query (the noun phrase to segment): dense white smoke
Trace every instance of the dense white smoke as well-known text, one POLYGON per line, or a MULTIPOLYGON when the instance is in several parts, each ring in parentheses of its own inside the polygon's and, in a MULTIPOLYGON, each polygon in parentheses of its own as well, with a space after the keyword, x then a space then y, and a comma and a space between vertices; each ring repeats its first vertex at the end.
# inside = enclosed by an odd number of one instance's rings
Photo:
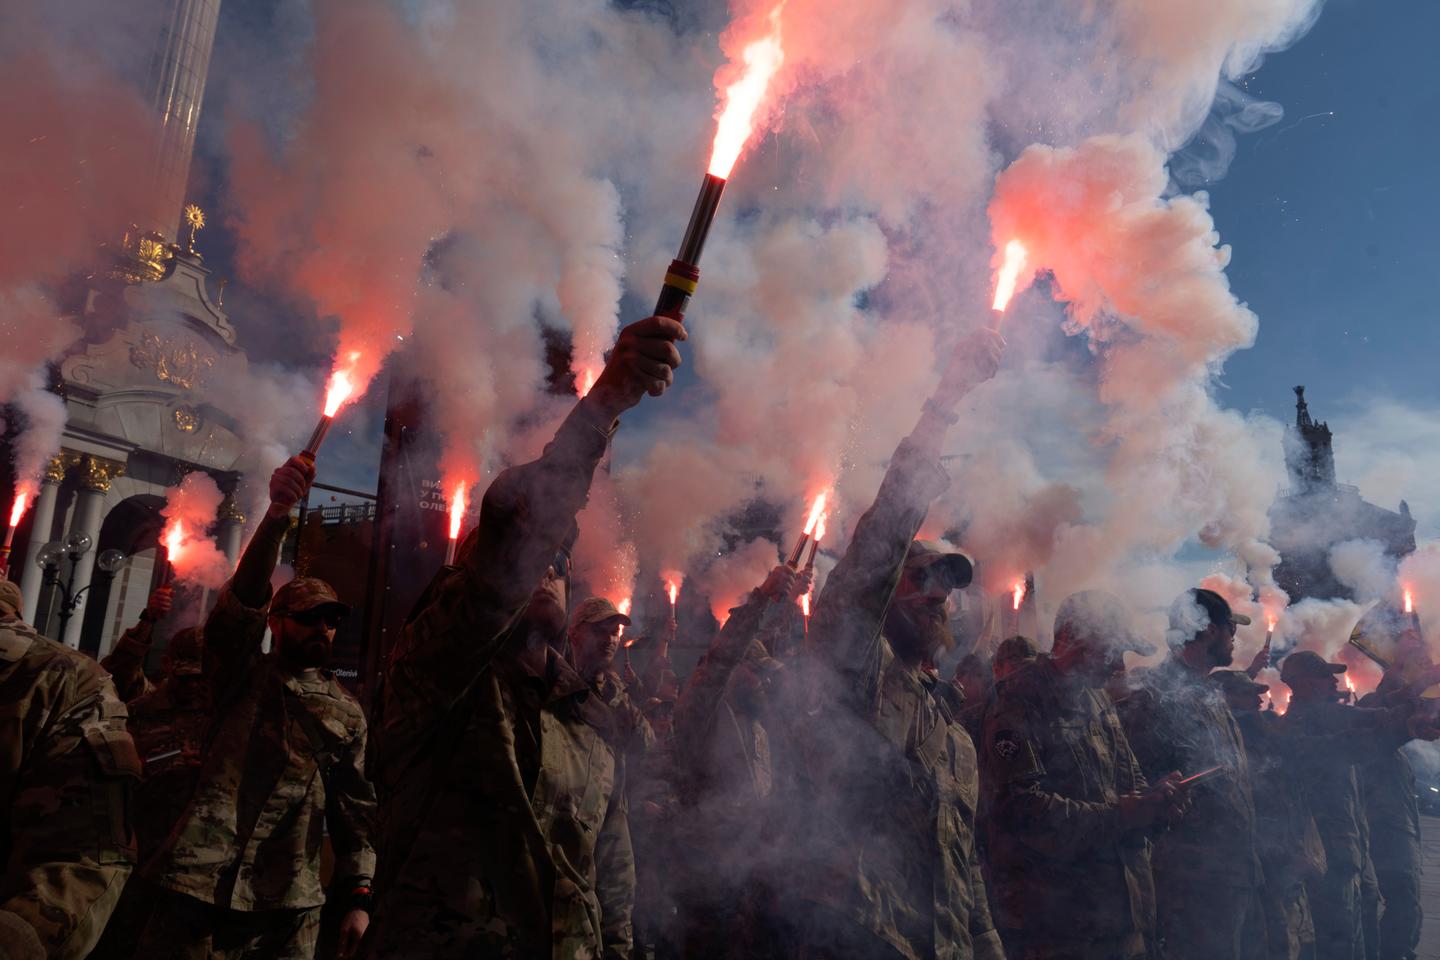
POLYGON ((186 474, 179 485, 166 489, 166 505, 159 511, 166 521, 160 540, 168 546, 173 535, 180 549, 167 555, 177 582, 214 589, 220 587, 230 574, 228 559, 207 533, 216 518, 223 496, 213 478, 207 473, 197 471, 186 474))
POLYGON ((149 4, 141 3, 121 18, 95 0, 82 0, 61 10, 33 4, 5 4, 0 41, 0 127, 6 134, 6 148, 0 152, 0 178, 10 199, 0 223, 0 336, 6 347, 0 362, 0 404, 14 403, 20 413, 20 438, 14 450, 16 475, 22 482, 35 480, 58 447, 64 424, 63 404, 49 391, 46 364, 58 359, 82 331, 64 318, 56 287, 78 272, 106 262, 100 245, 117 246, 142 197, 137 187, 149 181, 151 115, 121 67, 136 60, 141 41, 126 30, 127 24, 144 17, 149 4), (100 40, 75 28, 82 21, 104 36, 100 40))
MULTIPOLYGON (((1035 295, 1017 301, 1005 330, 1013 345, 1003 373, 970 400, 951 441, 955 485, 934 518, 979 556, 988 587, 1033 570, 1054 599, 1081 586, 1146 584, 1140 603, 1156 610, 1197 577, 1170 559, 1188 543, 1229 554, 1266 605, 1283 604, 1270 581, 1265 511, 1278 481, 1273 426, 1221 410, 1211 387, 1227 355, 1252 343, 1257 319, 1231 295, 1204 195, 1175 194, 1166 162, 1208 119, 1232 132, 1279 116, 1273 108, 1241 101, 1228 84, 1303 33, 1320 7, 1311 0, 1096 4, 1065 18, 1026 4, 836 4, 791 0, 782 11, 786 57, 764 125, 738 164, 705 255, 680 389, 627 424, 616 454, 615 499, 590 508, 579 548, 590 561, 624 554, 596 541, 630 537, 648 565, 697 572, 756 499, 779 509, 782 539, 796 534, 815 491, 834 487, 830 547, 841 545, 932 383, 937 361, 966 329, 986 321, 993 241, 1022 231, 1067 309, 1064 322, 1035 295), (1064 341, 1083 332, 1088 356, 1064 341)), ((473 4, 320 1, 313 6, 314 43, 294 65, 303 101, 269 143, 257 125, 233 124, 231 198, 244 266, 338 326, 338 352, 362 349, 369 372, 406 337, 407 363, 434 387, 430 412, 446 436, 442 473, 482 485, 495 468, 531 452, 562 404, 543 395, 546 325, 571 334, 578 380, 597 366, 622 308, 644 310, 678 238, 712 133, 713 69, 739 53, 773 4, 747 0, 676 22, 733 25, 719 37, 679 31, 650 12, 603 3, 473 4)))

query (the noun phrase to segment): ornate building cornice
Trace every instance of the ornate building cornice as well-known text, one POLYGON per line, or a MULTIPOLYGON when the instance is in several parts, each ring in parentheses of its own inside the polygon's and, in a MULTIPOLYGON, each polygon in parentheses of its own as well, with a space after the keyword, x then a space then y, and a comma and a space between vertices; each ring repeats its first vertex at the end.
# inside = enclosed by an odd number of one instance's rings
POLYGON ((80 461, 80 475, 81 485, 85 489, 102 493, 108 492, 113 481, 125 473, 125 464, 87 454, 80 461))

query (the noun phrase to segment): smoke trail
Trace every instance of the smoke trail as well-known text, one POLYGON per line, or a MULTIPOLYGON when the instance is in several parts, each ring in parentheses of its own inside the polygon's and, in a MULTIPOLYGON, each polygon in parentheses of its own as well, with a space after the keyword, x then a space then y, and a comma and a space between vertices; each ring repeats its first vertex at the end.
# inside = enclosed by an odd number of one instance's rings
POLYGON ((198 471, 186 474, 181 483, 166 490, 166 504, 160 511, 166 522, 160 539, 166 544, 177 529, 179 550, 170 554, 169 559, 177 581, 214 589, 223 585, 230 572, 228 559, 206 532, 214 522, 223 496, 210 474, 198 471))

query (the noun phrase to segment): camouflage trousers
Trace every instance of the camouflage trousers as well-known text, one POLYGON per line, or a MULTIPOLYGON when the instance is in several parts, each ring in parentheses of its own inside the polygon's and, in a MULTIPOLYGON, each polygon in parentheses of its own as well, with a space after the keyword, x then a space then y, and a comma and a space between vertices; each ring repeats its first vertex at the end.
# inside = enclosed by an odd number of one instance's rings
POLYGON ((1321 879, 1308 886, 1316 936, 1316 960, 1361 960, 1364 955, 1364 946, 1362 922, 1362 879, 1360 870, 1332 869, 1321 879))
POLYGON ((146 960, 314 960, 321 908, 246 912, 223 909, 168 890, 157 899, 134 956, 146 960))
POLYGON ((1166 960, 1240 960, 1244 955, 1244 934, 1247 923, 1252 923, 1258 901, 1255 887, 1222 884, 1166 884, 1157 878, 1157 912, 1160 946, 1159 955, 1166 960))
POLYGON ((1420 940, 1423 915, 1420 893, 1418 864, 1412 869, 1408 868, 1393 870, 1377 865, 1377 878, 1383 905, 1379 920, 1379 960, 1413 960, 1420 940))
POLYGON ((1146 948, 1144 937, 1139 932, 1126 936, 1087 940, 1074 940, 1062 941, 1032 936, 1018 930, 1006 930, 1001 933, 1007 960, 1145 960, 1146 948))

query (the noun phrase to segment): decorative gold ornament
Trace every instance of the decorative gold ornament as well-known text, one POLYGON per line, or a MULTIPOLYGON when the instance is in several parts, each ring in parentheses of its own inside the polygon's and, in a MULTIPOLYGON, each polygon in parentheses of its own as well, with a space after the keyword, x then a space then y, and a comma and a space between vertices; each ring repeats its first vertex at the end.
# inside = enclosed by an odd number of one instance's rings
POLYGON ((186 253, 200 260, 200 255, 195 248, 196 233, 207 225, 204 213, 198 205, 192 203, 186 205, 183 211, 185 222, 191 228, 187 244, 186 253))
POLYGON ((153 282, 162 278, 172 254, 164 236, 156 232, 140 233, 139 228, 132 225, 131 230, 126 233, 121 241, 122 255, 112 271, 112 276, 130 283, 153 282))
POLYGON ((214 366, 216 359, 213 355, 204 354, 189 340, 169 340, 152 333, 142 332, 139 343, 132 345, 130 352, 130 361, 137 369, 154 371, 157 380, 171 383, 184 390, 189 390, 198 384, 203 384, 208 370, 214 366))
POLYGON ((247 517, 240 508, 235 493, 227 493, 217 511, 217 517, 220 522, 242 525, 246 523, 247 517))
POLYGON ((192 407, 186 406, 179 406, 174 409, 173 416, 176 427, 182 433, 192 433, 199 427, 200 417, 192 407))
POLYGON ((102 493, 108 492, 113 481, 125 473, 125 464, 91 455, 84 455, 80 462, 81 484, 85 489, 102 493))
POLYGON ((79 455, 69 451, 63 451, 49 460, 44 471, 43 482, 57 485, 63 482, 66 472, 79 461, 79 455))

